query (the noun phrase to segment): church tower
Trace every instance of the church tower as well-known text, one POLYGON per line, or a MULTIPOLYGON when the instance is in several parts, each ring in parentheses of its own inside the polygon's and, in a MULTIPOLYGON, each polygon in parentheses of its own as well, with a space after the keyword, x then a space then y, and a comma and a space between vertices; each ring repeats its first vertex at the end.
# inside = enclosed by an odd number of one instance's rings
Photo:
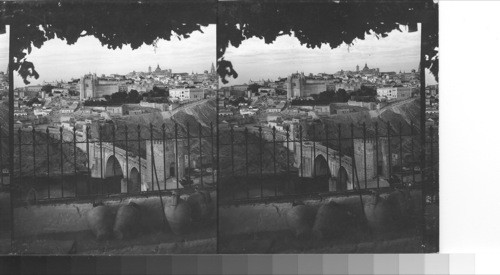
POLYGON ((356 72, 359 72, 359 65, 356 65, 356 72))
POLYGON ((213 62, 212 63, 210 73, 213 74, 215 74, 215 68, 213 62))
POLYGON ((152 69, 150 65, 148 68, 148 71, 150 74, 152 69))

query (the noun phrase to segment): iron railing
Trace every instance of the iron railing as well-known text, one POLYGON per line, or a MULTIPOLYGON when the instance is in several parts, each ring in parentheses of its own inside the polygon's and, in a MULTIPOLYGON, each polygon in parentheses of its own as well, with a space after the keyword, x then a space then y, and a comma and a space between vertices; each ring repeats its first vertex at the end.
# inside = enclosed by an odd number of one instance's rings
POLYGON ((102 125, 84 131, 68 130, 61 128, 31 129, 18 129, 14 147, 15 152, 13 180, 16 184, 14 198, 18 201, 42 202, 59 200, 90 199, 103 196, 149 195, 155 192, 182 189, 191 183, 212 186, 219 181, 220 202, 224 204, 251 200, 278 199, 293 196, 312 196, 320 194, 346 194, 378 190, 400 186, 420 188, 424 181, 428 187, 426 193, 438 193, 438 137, 436 127, 427 127, 425 149, 421 151, 420 126, 413 123, 399 122, 382 122, 373 124, 345 125, 297 125, 279 131, 275 128, 257 126, 241 128, 234 127, 214 129, 214 125, 193 127, 188 124, 182 127, 178 124, 143 127, 139 125, 132 127, 123 126, 119 127, 102 125), (216 138, 220 138, 220 145, 216 145, 216 138), (426 158, 420 158, 423 151, 426 158))
MULTIPOLYGON (((343 194, 379 191, 386 188, 391 189, 396 187, 421 188, 424 183, 437 181, 437 132, 434 127, 429 127, 427 132, 426 150, 421 151, 421 126, 412 122, 408 123, 403 121, 395 123, 383 122, 368 125, 364 123, 356 125, 330 124, 296 124, 280 131, 275 128, 256 126, 243 128, 231 126, 225 128, 221 125, 220 160, 219 194, 221 204, 226 204, 273 199, 284 199, 297 196, 315 196, 323 194, 343 194), (425 151, 425 159, 419 157, 425 151)), ((435 189, 429 188, 425 192, 429 192, 435 189)))
POLYGON ((15 138, 14 179, 16 185, 14 198, 19 202, 40 203, 46 201, 69 201, 77 199, 93 199, 101 197, 157 194, 157 192, 179 190, 197 184, 207 188, 215 188, 216 176, 216 163, 215 159, 216 145, 213 125, 195 125, 171 123, 158 126, 135 125, 131 127, 126 124, 118 126, 112 124, 88 125, 81 130, 48 127, 44 129, 19 129, 15 138))

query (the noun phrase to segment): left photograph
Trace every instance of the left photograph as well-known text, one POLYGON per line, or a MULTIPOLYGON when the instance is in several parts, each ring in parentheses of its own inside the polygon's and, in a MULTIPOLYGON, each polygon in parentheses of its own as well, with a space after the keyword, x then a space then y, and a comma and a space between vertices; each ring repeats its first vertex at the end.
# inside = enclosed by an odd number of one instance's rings
POLYGON ((218 80, 214 64, 216 60, 216 2, 183 1, 177 2, 62 4, 44 4, 26 3, 10 6, 10 11, 14 16, 11 32, 13 41, 14 111, 14 166, 11 174, 13 214, 13 252, 17 254, 185 254, 217 252, 216 229, 217 178, 216 153, 216 96, 218 80), (16 13, 29 15, 21 19, 16 13))

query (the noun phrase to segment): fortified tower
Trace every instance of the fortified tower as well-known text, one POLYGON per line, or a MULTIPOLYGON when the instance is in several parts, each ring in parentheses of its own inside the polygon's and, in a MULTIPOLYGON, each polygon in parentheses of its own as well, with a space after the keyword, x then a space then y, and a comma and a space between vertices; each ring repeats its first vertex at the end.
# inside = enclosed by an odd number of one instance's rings
MULTIPOLYGON (((366 160, 366 179, 369 180, 375 178, 377 174, 377 164, 376 147, 376 143, 375 139, 371 138, 367 138, 366 142, 362 139, 354 139, 354 152, 356 169, 358 178, 360 182, 365 179, 365 158, 366 160)), ((378 158, 381 158, 380 153, 378 158)), ((379 144, 380 147, 380 141, 379 144)))
POLYGON ((80 85, 80 100, 82 101, 91 98, 95 97, 95 93, 97 81, 97 76, 94 74, 88 74, 81 77, 80 80, 79 87, 80 85))
POLYGON ((171 189, 176 187, 175 181, 178 177, 180 181, 184 177, 185 173, 187 155, 187 151, 182 140, 177 140, 177 151, 176 148, 175 140, 169 139, 165 141, 165 146, 163 140, 153 140, 153 150, 151 150, 151 140, 146 140, 146 153, 147 169, 145 177, 148 184, 149 190, 158 190, 157 179, 162 190, 165 185, 165 179, 169 182, 173 182, 174 185, 167 184, 167 189, 171 189), (156 167, 156 172, 151 168, 156 167), (154 158, 154 167, 153 164, 153 160, 152 155, 154 158), (152 187, 153 183, 155 187, 152 187))
POLYGON ((288 77, 285 83, 287 91, 287 99, 289 99, 302 96, 302 91, 304 87, 305 79, 305 77, 303 73, 300 74, 298 73, 294 74, 293 74, 288 77))

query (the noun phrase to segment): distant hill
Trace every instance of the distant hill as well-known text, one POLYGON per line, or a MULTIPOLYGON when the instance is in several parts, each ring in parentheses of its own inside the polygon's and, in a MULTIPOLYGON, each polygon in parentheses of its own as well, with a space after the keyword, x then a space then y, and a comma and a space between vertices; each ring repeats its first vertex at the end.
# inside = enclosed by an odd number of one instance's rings
POLYGON ((421 113, 420 110, 420 99, 412 99, 401 102, 392 104, 380 110, 367 111, 324 117, 312 124, 303 124, 304 130, 304 138, 313 139, 325 138, 325 129, 328 129, 328 139, 335 139, 329 143, 329 147, 338 149, 339 124, 341 125, 340 132, 342 139, 342 152, 345 154, 352 154, 352 143, 349 139, 353 136, 356 138, 363 138, 363 122, 366 126, 366 138, 375 137, 375 124, 378 123, 378 137, 387 137, 388 131, 391 136, 391 149, 395 152, 399 152, 400 145, 403 146, 404 154, 408 154, 411 146, 411 124, 413 121, 413 137, 415 157, 418 159, 419 146, 420 120, 421 113), (400 144, 399 135, 400 131, 403 140, 400 144), (390 124, 390 129, 387 128, 390 124))
MULTIPOLYGON (((153 139, 163 139, 162 125, 165 124, 165 135, 166 139, 171 139, 175 138, 175 123, 178 123, 178 145, 182 141, 187 142, 187 132, 189 123, 189 131, 191 150, 195 153, 199 152, 199 125, 201 125, 202 135, 204 137, 210 135, 210 123, 213 123, 214 131, 214 135, 216 132, 216 126, 215 122, 216 116, 216 107, 215 100, 209 100, 199 104, 187 105, 186 107, 182 107, 171 116, 164 117, 161 112, 143 114, 139 115, 129 116, 114 119, 117 129, 115 133, 115 139, 121 148, 125 148, 125 134, 124 130, 126 125, 128 128, 128 140, 133 139, 137 140, 137 126, 140 125, 141 129, 140 135, 142 140, 149 140, 151 137, 150 125, 153 125, 153 139)), ((202 138, 202 146, 204 154, 208 154, 211 150, 210 145, 210 140, 206 138, 202 138)), ((130 151, 136 154, 140 151, 137 141, 128 143, 130 151)), ((146 157, 146 141, 141 142, 140 155, 146 157)), ((109 140, 112 138, 108 135, 104 140, 109 140)))
MULTIPOLYGON (((347 155, 352 155, 351 123, 355 138, 363 138, 363 123, 366 123, 367 137, 374 136, 374 126, 377 121, 378 125, 378 137, 387 136, 387 121, 391 126, 391 148, 394 153, 398 153, 401 144, 405 155, 411 152, 411 138, 403 136, 411 134, 410 123, 414 120, 414 147, 415 159, 418 159, 419 141, 418 135, 419 131, 420 105, 418 98, 390 106, 377 111, 365 111, 348 114, 321 117, 320 119, 303 123, 303 140, 315 140, 323 144, 328 130, 329 147, 338 150, 339 125, 341 125, 340 133, 342 138, 342 154, 347 155), (402 126, 403 139, 400 145, 399 135, 399 125, 402 126)), ((230 131, 224 128, 221 135, 221 148, 220 153, 221 173, 227 177, 233 173, 232 163, 234 162, 234 173, 238 175, 245 175, 248 168, 249 174, 258 175, 262 167, 263 173, 273 173, 274 168, 274 159, 276 159, 276 171, 296 170, 293 166, 294 158, 291 152, 287 162, 287 151, 282 143, 278 142, 275 151, 272 142, 266 142, 261 147, 259 139, 256 135, 250 133, 246 142, 242 131, 235 131, 233 149, 231 149, 230 131), (248 150, 245 150, 245 143, 248 143, 248 150), (263 153, 262 159, 260 155, 261 149, 263 153), (248 159, 245 157, 248 151, 248 159)), ((299 140, 291 135, 290 140, 299 140)))
POLYGON ((365 123, 368 137, 375 135, 375 123, 378 123, 378 136, 387 135, 387 122, 391 127, 391 135, 398 133, 401 124, 403 135, 411 133, 411 124, 413 121, 414 129, 414 134, 420 133, 420 103, 419 99, 412 99, 403 102, 391 104, 379 110, 356 112, 357 113, 342 114, 320 118, 316 123, 316 132, 312 132, 312 125, 303 125, 307 137, 312 138, 315 134, 317 138, 325 136, 324 128, 328 129, 328 134, 329 138, 333 137, 337 138, 339 123, 341 126, 341 134, 342 138, 351 138, 351 123, 353 126, 354 137, 359 138, 363 137, 363 123, 365 123))

